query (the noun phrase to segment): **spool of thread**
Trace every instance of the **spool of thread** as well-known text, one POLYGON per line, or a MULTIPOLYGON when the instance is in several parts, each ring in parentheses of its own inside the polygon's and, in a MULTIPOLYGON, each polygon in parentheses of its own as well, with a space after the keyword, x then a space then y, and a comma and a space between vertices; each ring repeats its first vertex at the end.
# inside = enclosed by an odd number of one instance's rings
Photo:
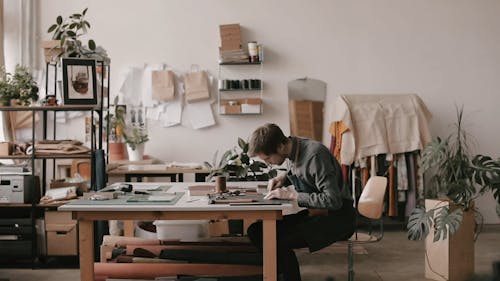
POLYGON ((258 46, 256 41, 252 41, 248 42, 248 50, 250 57, 257 57, 258 55, 258 46))
POLYGON ((217 193, 223 193, 227 191, 226 182, 226 177, 224 176, 217 176, 215 179, 215 189, 217 193))

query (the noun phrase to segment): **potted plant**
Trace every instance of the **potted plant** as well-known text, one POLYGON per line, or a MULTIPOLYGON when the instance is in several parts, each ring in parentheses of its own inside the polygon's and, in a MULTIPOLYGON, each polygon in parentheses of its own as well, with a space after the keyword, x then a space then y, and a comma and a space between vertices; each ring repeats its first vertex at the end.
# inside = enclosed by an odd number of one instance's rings
POLYGON ((123 129, 125 126, 125 117, 126 111, 124 105, 118 105, 118 95, 114 101, 114 113, 115 114, 111 113, 105 117, 108 123, 109 129, 110 140, 109 147, 110 160, 121 160, 125 158, 124 145, 122 141, 123 133, 123 129))
POLYGON ((223 176, 227 177, 231 180, 241 181, 254 180, 267 180, 277 175, 277 170, 271 169, 265 170, 269 167, 265 163, 250 158, 248 154, 249 144, 241 138, 238 138, 238 145, 228 150, 224 153, 219 161, 217 161, 217 156, 218 152, 215 153, 211 164, 205 161, 204 164, 210 171, 208 178, 210 179, 215 176, 223 176))
POLYGON ((48 41, 42 42, 42 46, 45 50, 45 55, 47 62, 56 61, 61 57, 93 58, 100 61, 104 61, 106 64, 110 61, 105 50, 101 47, 98 47, 93 39, 89 39, 85 46, 80 39, 81 36, 86 35, 91 26, 89 22, 85 18, 88 8, 86 8, 80 13, 75 13, 66 18, 59 15, 56 19, 56 22, 50 26, 47 32, 52 34, 52 40, 48 41))
POLYGON ((134 126, 124 127, 123 133, 123 137, 124 141, 127 145, 127 150, 130 161, 139 161, 143 159, 144 151, 144 145, 149 139, 145 128, 134 126))
POLYGON ((408 226, 408 239, 413 240, 426 239, 426 277, 438 280, 463 280, 474 271, 474 231, 475 227, 474 216, 474 199, 490 190, 499 205, 500 201, 500 159, 496 160, 489 156, 478 154, 473 156, 463 124, 463 108, 457 109, 457 119, 454 132, 445 139, 437 138, 427 145, 422 152, 422 161, 421 166, 430 178, 431 186, 426 186, 426 198, 436 198, 437 200, 426 199, 426 208, 419 207, 414 210, 409 219, 408 226), (459 259, 459 265, 447 264, 446 258, 451 261, 459 259), (437 257, 437 253, 444 253, 445 257, 437 257), (432 264, 434 258, 440 265, 432 264), (444 270, 438 272, 439 267, 444 270), (464 262, 465 258, 469 262, 464 262))
POLYGON ((33 101, 37 101, 39 97, 38 94, 38 87, 28 67, 17 65, 14 74, 12 75, 4 70, 4 68, 0 68, 0 98, 2 105, 6 106, 13 105, 22 105, 26 106, 31 104, 33 101))

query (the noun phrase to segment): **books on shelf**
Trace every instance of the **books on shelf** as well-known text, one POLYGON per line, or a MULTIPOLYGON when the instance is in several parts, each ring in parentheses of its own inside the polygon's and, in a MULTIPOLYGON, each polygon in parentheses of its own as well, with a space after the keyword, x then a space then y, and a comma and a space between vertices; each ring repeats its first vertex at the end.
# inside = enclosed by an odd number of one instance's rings
POLYGON ((240 62, 249 62, 249 57, 247 52, 240 48, 235 50, 224 50, 221 48, 219 48, 219 63, 240 62))

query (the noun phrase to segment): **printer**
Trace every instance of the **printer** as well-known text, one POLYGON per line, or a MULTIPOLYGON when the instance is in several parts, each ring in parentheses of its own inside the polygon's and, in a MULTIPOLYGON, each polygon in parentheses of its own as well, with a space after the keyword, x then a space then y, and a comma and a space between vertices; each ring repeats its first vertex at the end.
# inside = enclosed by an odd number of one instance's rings
POLYGON ((0 203, 24 203, 28 204, 33 203, 37 203, 40 199, 40 186, 39 177, 30 175, 8 174, 0 174, 0 203))

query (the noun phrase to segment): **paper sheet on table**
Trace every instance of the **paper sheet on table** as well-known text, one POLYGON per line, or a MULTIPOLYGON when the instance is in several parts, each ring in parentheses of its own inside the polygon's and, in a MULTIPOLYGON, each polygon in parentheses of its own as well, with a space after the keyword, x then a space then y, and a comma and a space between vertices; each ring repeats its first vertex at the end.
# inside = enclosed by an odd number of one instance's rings
POLYGON ((190 121, 191 124, 194 129, 199 129, 215 125, 215 120, 213 114, 211 105, 212 101, 200 101, 202 102, 197 102, 186 105, 186 115, 190 121))

